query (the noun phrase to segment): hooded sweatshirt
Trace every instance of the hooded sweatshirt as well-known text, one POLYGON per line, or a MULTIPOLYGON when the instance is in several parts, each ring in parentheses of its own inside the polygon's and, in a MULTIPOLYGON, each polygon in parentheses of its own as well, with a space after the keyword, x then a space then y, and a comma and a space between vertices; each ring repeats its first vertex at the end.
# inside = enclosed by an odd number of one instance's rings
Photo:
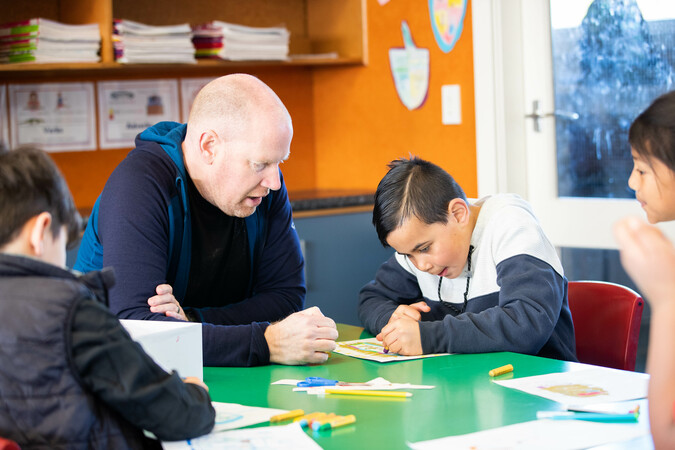
MULTIPOLYGON (((156 286, 168 282, 173 288, 173 293, 189 317, 202 322, 204 364, 208 366, 251 366, 269 363, 269 349, 263 334, 269 324, 303 308, 305 294, 304 263, 285 185, 281 176, 281 188, 265 197, 254 213, 245 219, 249 250, 249 280, 233 280, 246 283, 247 296, 233 299, 227 292, 213 292, 214 299, 209 306, 186 304, 184 298, 189 279, 192 251, 192 226, 191 207, 187 193, 188 175, 184 165, 181 145, 185 137, 186 125, 172 122, 161 122, 141 133, 136 139, 136 146, 112 173, 91 213, 74 268, 83 272, 113 266, 119 281, 110 293, 110 309, 122 319, 176 320, 150 311, 147 300, 154 295, 156 286)), ((198 251, 214 251, 218 249, 205 248, 198 251)))

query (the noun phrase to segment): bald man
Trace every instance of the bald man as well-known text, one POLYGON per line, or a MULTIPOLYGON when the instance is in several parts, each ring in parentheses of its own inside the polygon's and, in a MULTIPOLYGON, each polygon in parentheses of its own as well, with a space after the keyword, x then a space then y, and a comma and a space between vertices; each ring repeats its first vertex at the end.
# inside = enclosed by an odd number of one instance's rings
POLYGON ((305 295, 304 264, 285 186, 279 165, 289 157, 293 128, 289 113, 277 95, 264 83, 251 75, 235 74, 219 78, 206 85, 195 98, 187 123, 161 122, 139 134, 136 139, 136 146, 112 173, 91 213, 74 268, 84 272, 113 266, 118 282, 110 291, 109 306, 121 319, 187 320, 202 322, 204 363, 208 366, 251 366, 272 363, 289 364, 322 363, 334 348, 337 335, 335 323, 316 308, 303 309, 305 295))

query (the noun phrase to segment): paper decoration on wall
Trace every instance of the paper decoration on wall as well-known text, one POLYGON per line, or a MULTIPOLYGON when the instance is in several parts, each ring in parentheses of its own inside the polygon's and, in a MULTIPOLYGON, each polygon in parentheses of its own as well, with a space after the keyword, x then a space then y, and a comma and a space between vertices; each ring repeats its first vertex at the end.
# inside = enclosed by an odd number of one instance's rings
POLYGON ((403 21, 401 26, 404 44, 404 48, 400 48, 393 47, 389 49, 389 58, 392 74, 397 92, 401 101, 410 111, 418 108, 425 102, 427 95, 429 83, 429 50, 425 48, 419 48, 415 46, 407 22, 403 21))
POLYGON ((461 35, 467 6, 467 0, 429 0, 429 10, 432 29, 436 40, 441 50, 446 53, 450 52, 461 35))
POLYGON ((9 84, 9 113, 11 148, 27 145, 36 145, 46 151, 94 150, 96 146, 96 138, 94 82, 66 83, 9 84))

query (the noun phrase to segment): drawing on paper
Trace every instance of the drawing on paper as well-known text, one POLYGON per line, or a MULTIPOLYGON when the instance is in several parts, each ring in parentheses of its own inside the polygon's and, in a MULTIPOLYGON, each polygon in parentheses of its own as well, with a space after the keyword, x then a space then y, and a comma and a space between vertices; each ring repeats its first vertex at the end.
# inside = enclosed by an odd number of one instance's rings
POLYGON ((385 354, 383 344, 375 338, 336 342, 337 347, 334 352, 353 357, 381 362, 401 361, 445 355, 447 354, 432 354, 408 356, 401 355, 391 352, 385 354))
POLYGON ((559 394, 574 397, 580 397, 585 398, 603 395, 609 395, 609 393, 603 388, 581 384, 560 384, 562 385, 544 386, 540 386, 540 389, 559 394))
POLYGON ((230 424, 237 421, 241 420, 245 417, 240 414, 235 414, 224 411, 218 411, 216 415, 215 422, 215 426, 219 425, 230 424))

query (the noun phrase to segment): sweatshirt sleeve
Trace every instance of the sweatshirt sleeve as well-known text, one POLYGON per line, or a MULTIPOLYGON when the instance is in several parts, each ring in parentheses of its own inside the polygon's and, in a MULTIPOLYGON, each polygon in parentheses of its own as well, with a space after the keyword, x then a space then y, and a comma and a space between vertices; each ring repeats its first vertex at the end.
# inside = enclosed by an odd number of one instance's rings
POLYGON ((519 255, 508 259, 497 265, 497 283, 501 286, 498 295, 498 305, 481 310, 479 298, 469 301, 466 313, 456 316, 446 315, 442 321, 420 322, 423 352, 428 353, 444 352, 455 353, 474 353, 506 351, 536 355, 551 337, 559 317, 565 292, 565 279, 546 263, 529 255, 519 255))
POLYGON ((280 320, 293 313, 303 309, 305 297, 304 261, 299 240, 292 217, 292 212, 285 185, 280 173, 281 181, 281 189, 273 193, 272 201, 268 215, 268 225, 263 248, 254 258, 253 291, 251 296, 237 303, 218 308, 194 309, 203 322, 215 324, 245 324, 255 322, 271 322, 280 320))
POLYGON ((92 300, 85 300, 80 303, 75 311, 71 333, 71 354, 73 363, 82 382, 95 396, 131 423, 154 434, 161 440, 180 440, 189 439, 209 433, 214 426, 215 414, 209 395, 202 387, 182 381, 176 372, 169 374, 158 366, 129 335, 116 318, 100 304, 92 300))
POLYGON ((424 300, 418 285, 416 277, 401 267, 394 253, 389 260, 382 264, 376 273, 375 278, 361 289, 359 297, 358 314, 365 329, 376 336, 387 323, 389 319, 398 306, 402 304, 410 304, 424 300))

